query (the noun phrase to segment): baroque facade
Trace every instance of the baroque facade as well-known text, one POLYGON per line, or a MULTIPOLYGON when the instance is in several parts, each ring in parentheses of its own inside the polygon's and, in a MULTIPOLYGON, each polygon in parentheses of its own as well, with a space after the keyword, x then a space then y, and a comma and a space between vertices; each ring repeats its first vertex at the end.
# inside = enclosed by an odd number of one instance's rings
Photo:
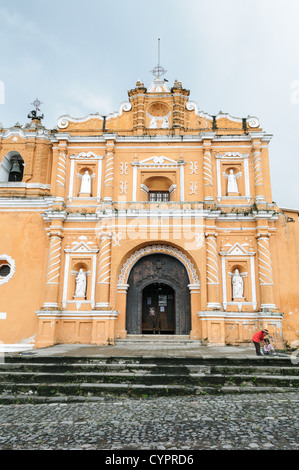
POLYGON ((29 123, 0 130, 0 340, 8 347, 44 347, 59 343, 111 344, 132 334, 163 334, 184 335, 207 344, 238 344, 250 341, 256 329, 267 327, 277 348, 299 338, 299 312, 298 211, 279 208, 272 200, 268 148, 272 136, 263 131, 256 117, 235 118, 223 113, 213 116, 200 111, 195 102, 189 101, 189 91, 178 81, 171 87, 158 75, 148 89, 139 81, 128 93, 128 101, 121 104, 118 112, 103 116, 97 113, 81 118, 59 117, 56 129, 46 129, 37 113, 31 113, 29 123))

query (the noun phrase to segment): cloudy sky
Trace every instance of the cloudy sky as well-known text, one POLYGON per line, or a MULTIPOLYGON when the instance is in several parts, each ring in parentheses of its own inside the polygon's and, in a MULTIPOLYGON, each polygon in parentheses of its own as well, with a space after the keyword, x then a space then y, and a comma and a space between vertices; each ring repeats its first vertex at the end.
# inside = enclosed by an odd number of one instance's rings
POLYGON ((58 116, 65 114, 81 117, 93 112, 107 114, 118 110, 120 103, 127 100, 127 90, 132 89, 140 78, 148 87, 153 79, 150 70, 157 64, 157 42, 161 39, 161 63, 167 70, 166 76, 171 86, 176 78, 181 80, 184 87, 190 90, 190 100, 197 102, 199 109, 210 114, 216 114, 220 111, 239 117, 255 116, 260 119, 263 129, 273 136, 270 146, 270 158, 273 199, 280 207, 299 208, 299 0, 294 0, 199 0, 112 0, 54 0, 50 2, 42 0, 0 0, 0 84, 5 86, 4 103, 0 104, 0 121, 6 128, 18 123, 25 124, 33 101, 37 97, 43 102, 44 124, 50 128, 55 128, 58 116))

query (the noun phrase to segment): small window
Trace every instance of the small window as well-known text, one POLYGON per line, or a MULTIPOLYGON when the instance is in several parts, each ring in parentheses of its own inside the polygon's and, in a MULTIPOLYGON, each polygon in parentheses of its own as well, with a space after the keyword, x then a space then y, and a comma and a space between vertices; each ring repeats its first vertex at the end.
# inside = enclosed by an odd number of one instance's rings
POLYGON ((0 277, 6 277, 10 274, 11 270, 10 266, 8 265, 2 265, 0 268, 0 277))
POLYGON ((150 191, 149 194, 149 201, 152 202, 168 202, 169 200, 169 192, 167 191, 150 191))
POLYGON ((5 254, 0 255, 0 286, 1 286, 9 281, 13 276, 15 272, 15 261, 9 256, 5 254))

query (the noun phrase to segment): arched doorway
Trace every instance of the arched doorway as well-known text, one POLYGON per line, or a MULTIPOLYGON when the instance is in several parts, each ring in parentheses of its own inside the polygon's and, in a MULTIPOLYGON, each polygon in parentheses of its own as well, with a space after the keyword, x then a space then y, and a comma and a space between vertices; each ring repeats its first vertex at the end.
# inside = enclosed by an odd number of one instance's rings
POLYGON ((126 329, 128 334, 151 334, 155 331, 161 334, 169 334, 186 335, 190 333, 191 325, 191 311, 190 292, 188 286, 190 283, 189 277, 185 267, 177 258, 163 253, 159 254, 158 253, 145 256, 138 260, 131 270, 128 280, 129 286, 127 296, 126 319, 126 329), (150 311, 151 306, 155 309, 156 319, 151 318, 150 311))

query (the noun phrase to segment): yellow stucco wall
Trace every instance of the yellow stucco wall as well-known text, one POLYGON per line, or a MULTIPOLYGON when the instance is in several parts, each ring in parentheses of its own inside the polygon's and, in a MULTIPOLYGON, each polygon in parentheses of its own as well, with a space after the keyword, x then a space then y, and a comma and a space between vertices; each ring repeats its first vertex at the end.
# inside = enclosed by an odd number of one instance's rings
POLYGON ((282 211, 272 201, 269 162, 269 136, 264 132, 256 118, 236 118, 221 113, 214 117, 199 111, 194 103, 188 101, 189 91, 176 81, 174 87, 150 93, 140 82, 128 93, 129 101, 121 105, 119 111, 105 117, 95 114, 81 118, 63 116, 58 119, 57 130, 47 131, 38 120, 21 127, 3 130, 0 136, 0 256, 6 254, 14 260, 15 272, 8 282, 0 284, 0 313, 5 314, 0 321, 0 340, 7 344, 19 343, 30 339, 37 348, 59 342, 75 342, 99 344, 113 343, 116 338, 126 338, 127 263, 134 265, 134 256, 142 256, 142 250, 148 247, 151 253, 166 252, 180 260, 189 274, 191 305, 191 338, 218 344, 237 344, 250 340, 254 330, 267 325, 278 347, 299 338, 299 263, 298 250, 299 234, 298 211, 282 211), (15 184, 5 181, 4 159, 18 152, 25 162, 23 181, 15 184), (81 268, 88 274, 86 296, 80 300, 74 297, 76 272, 81 268), (242 272, 244 284, 244 297, 237 300, 232 297, 232 273, 236 268, 242 272), (148 203, 149 191, 170 191, 169 203, 148 203), (82 177, 87 170, 91 177, 91 193, 86 195, 80 192, 82 177), (231 169, 237 177, 238 192, 228 193, 228 175, 231 169), (165 116, 167 120, 165 129, 161 127, 165 116))

